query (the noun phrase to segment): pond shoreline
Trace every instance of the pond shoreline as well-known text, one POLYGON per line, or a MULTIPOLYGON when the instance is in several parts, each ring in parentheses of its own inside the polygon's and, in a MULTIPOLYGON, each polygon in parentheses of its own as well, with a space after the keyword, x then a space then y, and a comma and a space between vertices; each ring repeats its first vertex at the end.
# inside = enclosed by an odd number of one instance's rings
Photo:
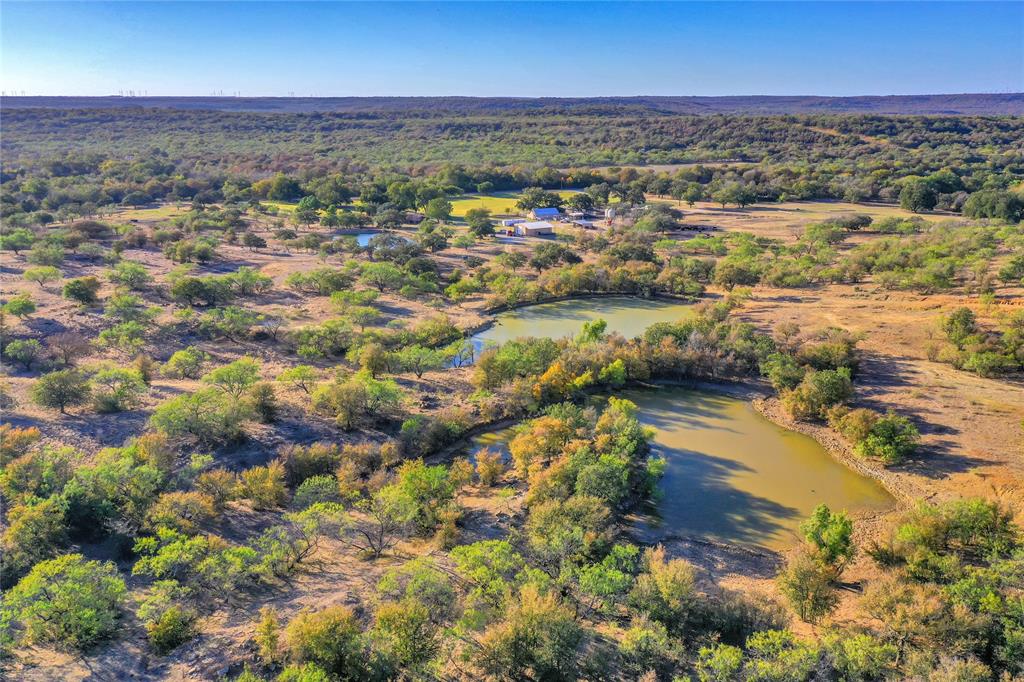
POLYGON ((748 379, 733 381, 723 379, 715 381, 705 380, 686 381, 660 380, 645 385, 650 386, 669 386, 716 392, 745 400, 763 417, 780 427, 811 437, 834 459, 856 473, 875 480, 902 506, 909 506, 924 495, 908 488, 895 473, 876 463, 857 456, 852 447, 842 436, 827 426, 795 420, 786 413, 779 399, 763 383, 748 379))

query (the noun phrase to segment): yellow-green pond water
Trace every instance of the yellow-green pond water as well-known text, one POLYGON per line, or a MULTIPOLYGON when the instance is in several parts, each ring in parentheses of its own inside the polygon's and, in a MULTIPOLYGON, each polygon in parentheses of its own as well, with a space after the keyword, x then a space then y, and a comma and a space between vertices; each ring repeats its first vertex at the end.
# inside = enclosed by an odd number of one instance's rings
POLYGON ((540 337, 558 338, 574 335, 579 332, 585 322, 602 319, 608 323, 608 332, 619 332, 628 339, 641 335, 646 328, 657 322, 674 322, 692 315, 692 305, 678 302, 655 299, 644 299, 625 296, 613 296, 566 300, 529 306, 497 314, 495 325, 471 337, 474 343, 479 347, 488 342, 498 344, 521 337, 540 337))

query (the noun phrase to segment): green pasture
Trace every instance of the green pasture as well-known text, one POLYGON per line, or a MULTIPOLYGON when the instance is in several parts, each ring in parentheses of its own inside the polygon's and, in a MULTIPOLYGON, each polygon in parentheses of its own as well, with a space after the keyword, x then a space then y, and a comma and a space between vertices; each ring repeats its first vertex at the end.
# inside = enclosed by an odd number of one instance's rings
POLYGON ((164 204, 150 208, 138 208, 118 210, 111 214, 111 218, 118 221, 137 220, 164 220, 178 216, 183 214, 190 210, 190 206, 173 204, 164 204))
MULTIPOLYGON (((493 215, 513 214, 517 213, 516 203, 521 195, 521 192, 501 192, 487 195, 464 195, 451 201, 453 206, 452 215, 459 218, 464 217, 469 210, 479 208, 489 209, 493 215)), ((557 193, 565 199, 576 192, 572 190, 562 190, 557 193)))

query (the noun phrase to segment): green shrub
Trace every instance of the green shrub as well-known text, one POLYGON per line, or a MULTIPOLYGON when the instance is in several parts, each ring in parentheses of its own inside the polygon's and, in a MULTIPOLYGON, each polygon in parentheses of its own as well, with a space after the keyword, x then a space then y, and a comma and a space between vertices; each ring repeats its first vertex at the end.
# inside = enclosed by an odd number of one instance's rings
POLYGON ((814 510, 808 520, 801 524, 800 529, 806 540, 818 550, 820 558, 825 562, 840 569, 851 561, 855 552, 853 541, 853 524, 846 512, 832 512, 827 505, 820 504, 814 510))
POLYGON ((737 647, 719 643, 712 646, 705 646, 699 650, 695 667, 699 682, 732 682, 739 679, 739 673, 743 664, 743 651, 737 647))
POLYGON ((102 331, 99 335, 98 341, 102 346, 115 348, 129 356, 140 352, 145 343, 146 328, 143 323, 136 320, 122 322, 102 331))
POLYGON ((27 268, 22 275, 24 280, 37 283, 40 287, 44 287, 47 283, 57 281, 62 278, 62 273, 57 267, 49 266, 41 266, 39 267, 27 268))
POLYGON ((195 484, 196 490, 206 495, 212 500, 215 510, 219 511, 223 509, 228 501, 235 499, 238 491, 238 481, 236 476, 227 470, 219 468, 204 472, 197 477, 195 484))
POLYGON ((150 643, 159 654, 166 654, 191 639, 195 636, 195 614, 178 605, 172 605, 161 614, 156 620, 146 623, 145 627, 150 643))
POLYGON ((289 445, 283 448, 280 453, 280 460, 284 465, 289 485, 298 486, 307 479, 314 476, 328 476, 333 474, 342 460, 341 450, 335 443, 317 442, 307 446, 295 445, 289 445))
POLYGON ((55 556, 67 540, 66 523, 66 501, 54 495, 42 500, 33 496, 26 504, 7 505, 7 526, 0 538, 0 552, 4 556, 0 565, 0 586, 6 588, 38 562, 55 556))
POLYGON ((202 374, 202 365, 209 360, 209 355, 194 346, 189 346, 181 350, 176 351, 163 366, 161 370, 165 376, 173 378, 185 378, 198 379, 202 374))
POLYGON ((69 554, 50 560, 40 562, 6 594, 0 615, 0 620, 11 619, 21 630, 22 639, 30 643, 49 644, 66 649, 85 650, 113 634, 126 592, 125 584, 113 563, 86 560, 81 554, 69 554))
POLYGON ((243 471, 241 475, 240 495, 251 501, 256 509, 269 509, 282 506, 287 499, 287 490, 284 479, 285 471, 283 464, 279 461, 275 461, 265 466, 256 466, 243 471))
POLYGON ((839 600, 833 585, 838 576, 836 568, 824 560, 820 551, 803 548, 792 555, 778 578, 779 589, 788 600, 801 619, 810 623, 816 623, 824 616, 834 610, 839 600))
POLYGON ((147 389, 146 385, 138 371, 133 369, 124 369, 116 367, 106 367, 97 372, 92 378, 94 408, 101 413, 109 413, 120 412, 134 407, 147 389))
POLYGON ((794 389, 799 385, 807 370, 799 364, 793 356, 785 353, 773 353, 760 366, 761 374, 767 378, 777 392, 781 392, 794 389))
POLYGON ((493 452, 486 448, 477 452, 475 456, 476 462, 476 472, 480 485, 487 487, 492 487, 499 481, 504 474, 507 468, 501 453, 496 451, 493 452))
POLYGON ((80 405, 88 401, 91 389, 88 380, 84 374, 77 370, 68 369, 52 372, 42 376, 32 385, 30 392, 33 402, 43 407, 58 408, 63 415, 68 406, 80 405))
POLYGON ((285 370, 276 377, 276 381, 281 382, 290 383, 308 395, 311 391, 312 387, 316 384, 319 378, 319 374, 315 367, 307 365, 298 365, 285 370))
POLYGON ((140 290, 146 287, 152 279, 145 267, 141 263, 125 260, 116 264, 107 274, 111 282, 128 288, 132 290, 140 290))
POLYGON ((228 394, 235 400, 239 400, 242 394, 259 379, 260 364, 252 357, 244 357, 231 363, 215 368, 201 378, 203 382, 214 386, 228 394))
POLYGON ((0 250, 12 251, 16 254, 23 250, 30 248, 35 240, 35 237, 32 232, 24 228, 17 228, 0 234, 0 250))
POLYGON ((960 368, 986 378, 991 378, 1016 369, 1018 364, 1010 358, 993 351, 979 351, 966 354, 960 361, 960 368))
POLYGON ((33 265, 55 267, 59 266, 64 262, 65 254, 63 247, 58 244, 49 244, 41 242, 36 242, 26 257, 27 261, 33 265))
POLYGON ((899 464, 916 450, 921 435, 910 420, 889 411, 886 415, 879 417, 871 427, 867 436, 855 446, 857 453, 863 456, 878 459, 887 465, 899 464))
POLYGON ((274 663, 279 659, 280 637, 280 626, 277 612, 271 605, 264 605, 260 611, 260 618, 257 625, 254 638, 258 647, 259 656, 264 663, 269 665, 274 663))
POLYGON ((26 371, 30 370, 33 363, 41 357, 43 353, 42 345, 36 339, 21 339, 9 342, 4 349, 4 355, 9 359, 22 364, 26 371))
POLYGON ((377 607, 374 626, 368 634, 375 651, 379 652, 393 669, 413 674, 423 671, 427 664, 440 652, 440 643, 437 633, 437 626, 431 619, 429 611, 425 605, 415 601, 406 601, 397 603, 386 602, 377 607))
POLYGON ((645 550, 643 562, 644 569, 638 577, 628 597, 628 602, 632 608, 671 628, 674 633, 682 633, 692 626, 698 600, 696 588, 696 574, 692 565, 682 559, 666 559, 664 547, 645 550))
POLYGON ((881 416, 873 410, 865 408, 850 409, 844 406, 836 406, 828 412, 828 421, 829 425, 855 444, 864 440, 870 433, 872 428, 881 416))
POLYGON ((391 569, 381 578, 377 585, 377 593, 381 598, 395 602, 416 603, 425 606, 431 620, 438 624, 443 623, 458 611, 458 600, 452 578, 446 573, 436 567, 426 558, 417 558, 391 569))
POLYGON ((305 479, 295 491, 292 502, 292 506, 301 510, 321 502, 342 502, 337 479, 332 476, 319 475, 305 479))
POLYGON ((37 311, 36 305, 27 294, 22 293, 13 297, 4 304, 2 308, 3 312, 12 315, 24 320, 37 311))
POLYGON ((343 680, 361 680, 366 673, 366 653, 361 630, 353 612, 345 606, 331 606, 316 612, 305 611, 300 613, 289 622, 285 629, 285 645, 292 659, 299 663, 314 663, 330 675, 343 680))
POLYGON ((965 307, 961 307, 956 309, 943 319, 942 326, 948 340, 959 348, 957 349, 962 349, 969 338, 977 333, 977 327, 975 315, 971 309, 965 307))
POLYGON ((664 625, 656 621, 652 621, 644 617, 634 619, 619 641, 619 652, 628 670, 638 677, 649 671, 655 671, 664 674, 670 670, 675 656, 674 646, 664 625))
POLYGON ((278 411, 278 405, 276 396, 273 385, 268 382, 259 382, 250 387, 247 399, 248 404, 252 412, 261 423, 272 423, 277 419, 278 411))
POLYGON ((62 291, 64 297, 77 302, 83 305, 90 305, 95 303, 99 300, 97 295, 101 286, 99 280, 94 277, 89 276, 72 279, 66 282, 62 291))
POLYGON ((254 327, 264 320, 264 316, 257 313, 238 306, 228 306, 221 308, 215 308, 202 315, 199 321, 199 332, 212 339, 226 339, 237 342, 250 336, 254 327))
POLYGON ((448 475, 448 468, 442 465, 430 466, 425 465, 422 460, 404 462, 397 472, 396 482, 392 486, 397 493, 407 498, 415 511, 413 520, 419 531, 425 534, 434 530, 440 521, 442 513, 453 499, 455 490, 448 475))
POLYGON ((184 533, 191 534, 198 531, 199 526, 212 520, 217 516, 217 510, 213 499, 204 493, 195 491, 172 491, 161 494, 149 509, 146 516, 147 524, 151 529, 162 527, 171 528, 184 533))
POLYGON ((529 586, 522 590, 518 600, 510 607, 502 621, 488 628, 479 639, 480 647, 474 660, 483 674, 501 679, 575 679, 579 654, 587 634, 570 609, 561 604, 553 594, 543 596, 529 586))
POLYGON ((746 641, 747 659, 744 666, 744 679, 762 682, 799 682, 809 679, 819 659, 819 653, 813 645, 796 639, 792 632, 781 630, 770 630, 752 634, 746 641))
MULTIPOLYGON (((304 665, 293 664, 286 666, 276 679, 276 682, 332 682, 332 677, 320 667, 312 663, 308 663, 304 665)), ((238 682, 243 682, 240 678, 238 682)))
POLYGON ((826 418, 830 408, 847 401, 853 396, 853 390, 849 371, 846 367, 836 370, 811 371, 807 373, 797 387, 783 395, 783 404, 792 417, 798 419, 809 420, 826 418))
POLYGON ((833 634, 825 638, 825 646, 830 656, 833 667, 842 675, 842 679, 852 682, 867 682, 886 678, 893 672, 899 656, 899 649, 893 644, 881 641, 872 635, 864 633, 844 633, 833 634))
POLYGON ((312 402, 315 409, 332 415, 339 427, 350 431, 360 420, 375 422, 386 414, 386 411, 398 405, 403 395, 402 391, 394 381, 374 379, 368 372, 361 371, 345 380, 337 380, 319 387, 313 392, 312 402))
POLYGON ((206 444, 222 444, 240 439, 243 434, 242 426, 251 416, 251 412, 245 404, 235 400, 222 391, 210 388, 193 393, 181 395, 164 402, 157 407, 150 418, 150 426, 165 433, 172 438, 192 437, 206 444))

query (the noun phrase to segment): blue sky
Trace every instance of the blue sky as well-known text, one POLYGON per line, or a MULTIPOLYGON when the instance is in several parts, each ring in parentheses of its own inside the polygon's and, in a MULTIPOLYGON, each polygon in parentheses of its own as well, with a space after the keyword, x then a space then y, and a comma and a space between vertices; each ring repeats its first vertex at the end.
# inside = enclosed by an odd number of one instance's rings
POLYGON ((300 3, 128 2, 28 3, 0 2, 0 81, 5 92, 47 95, 106 95, 129 90, 156 95, 207 95, 220 91, 252 96, 434 95, 527 96, 794 94, 845 95, 1023 91, 1024 87, 1024 3, 507 3, 300 3))

